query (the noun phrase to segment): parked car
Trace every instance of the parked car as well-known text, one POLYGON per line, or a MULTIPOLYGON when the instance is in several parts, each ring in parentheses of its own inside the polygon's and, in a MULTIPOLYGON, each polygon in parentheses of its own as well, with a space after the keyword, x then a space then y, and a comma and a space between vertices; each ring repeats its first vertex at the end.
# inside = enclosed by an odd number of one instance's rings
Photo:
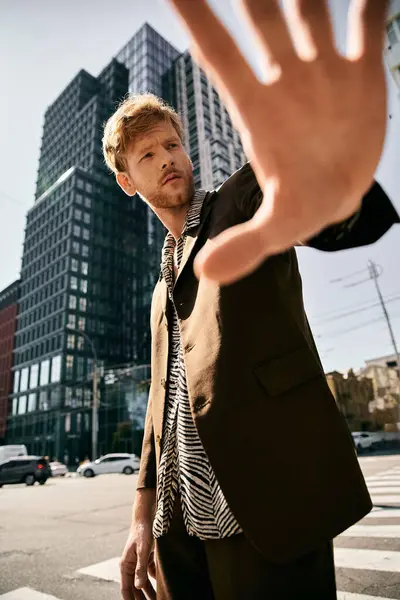
POLYGON ((52 474, 48 461, 44 457, 34 456, 17 456, 5 461, 0 464, 0 487, 6 484, 15 484, 24 483, 29 486, 34 485, 37 481, 42 486, 52 474))
POLYGON ((108 473, 122 473, 127 475, 132 474, 136 471, 138 471, 140 466, 140 460, 135 454, 121 453, 117 453, 113 454, 107 454, 92 462, 90 461, 84 463, 79 466, 77 470, 78 475, 81 475, 87 477, 93 477, 96 475, 108 473))
POLYGON ((0 446, 0 463, 4 462, 9 459, 16 456, 27 456, 28 454, 26 446, 21 444, 16 445, 4 445, 0 446))
POLYGON ((355 446, 357 451, 360 452, 364 450, 372 450, 375 446, 376 442, 375 438, 374 433, 368 432, 353 432, 352 434, 355 446))
POLYGON ((66 465, 60 462, 56 461, 50 463, 50 467, 51 471, 53 477, 61 476, 61 477, 65 476, 68 472, 68 469, 66 465))

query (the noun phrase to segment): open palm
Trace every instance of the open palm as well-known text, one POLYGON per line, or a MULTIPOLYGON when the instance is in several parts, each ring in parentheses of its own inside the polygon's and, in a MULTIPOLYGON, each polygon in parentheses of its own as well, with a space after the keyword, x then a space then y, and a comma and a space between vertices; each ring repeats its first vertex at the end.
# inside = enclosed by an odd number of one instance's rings
POLYGON ((207 73, 220 93, 241 136, 243 145, 264 195, 261 207, 250 221, 225 231, 205 250, 198 255, 195 267, 197 272, 222 283, 229 283, 251 272, 269 255, 282 251, 299 241, 305 241, 326 226, 344 219, 358 210, 363 195, 370 186, 381 155, 386 125, 386 92, 382 53, 384 26, 387 4, 384 0, 353 0, 349 8, 348 25, 348 40, 346 56, 340 55, 336 50, 327 0, 292 0, 285 17, 277 0, 241 0, 243 14, 249 21, 264 56, 266 81, 260 81, 243 56, 229 33, 204 0, 170 0, 183 21, 191 37, 194 58, 207 73))

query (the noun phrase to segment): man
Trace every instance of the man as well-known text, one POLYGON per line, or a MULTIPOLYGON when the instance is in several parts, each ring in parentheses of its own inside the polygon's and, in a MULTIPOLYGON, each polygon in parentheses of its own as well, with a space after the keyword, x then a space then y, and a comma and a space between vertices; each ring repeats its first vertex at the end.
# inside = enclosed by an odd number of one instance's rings
POLYGON ((159 280, 154 291, 151 314, 152 348, 152 380, 131 530, 121 560, 121 589, 124 600, 156 597, 147 573, 157 577, 157 598, 164 600, 334 600, 336 591, 331 539, 370 512, 371 502, 354 451, 352 439, 330 393, 304 311, 294 242, 329 251, 373 243, 400 219, 373 176, 382 148, 385 125, 385 92, 381 53, 384 11, 380 2, 353 2, 350 20, 350 46, 346 60, 335 52, 328 11, 323 2, 302 1, 291 19, 297 42, 295 52, 277 2, 245 2, 245 9, 267 54, 269 85, 258 83, 231 38, 204 1, 175 0, 175 4, 196 44, 196 57, 208 71, 229 106, 251 160, 214 192, 194 191, 192 165, 182 143, 182 127, 178 114, 153 95, 139 95, 126 99, 105 126, 104 158, 127 195, 140 194, 167 228, 159 280), (281 445, 281 427, 293 443, 289 450, 281 445))

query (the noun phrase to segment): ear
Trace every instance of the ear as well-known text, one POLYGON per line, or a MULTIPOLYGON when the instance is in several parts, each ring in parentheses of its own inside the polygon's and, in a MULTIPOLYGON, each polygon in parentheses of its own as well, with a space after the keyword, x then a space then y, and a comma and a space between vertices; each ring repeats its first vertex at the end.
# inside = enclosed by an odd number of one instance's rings
POLYGON ((127 173, 123 172, 120 172, 116 174, 116 178, 117 182, 124 192, 129 196, 134 196, 137 190, 136 189, 130 177, 127 173))

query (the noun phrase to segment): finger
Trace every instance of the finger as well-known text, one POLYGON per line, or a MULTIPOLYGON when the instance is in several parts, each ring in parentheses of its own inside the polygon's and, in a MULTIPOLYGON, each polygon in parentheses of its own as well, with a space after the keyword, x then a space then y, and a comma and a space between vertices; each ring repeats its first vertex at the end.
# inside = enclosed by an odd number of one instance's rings
POLYGON ((194 43, 195 55, 205 69, 213 75, 213 79, 216 86, 223 86, 225 90, 225 97, 227 91, 240 105, 248 102, 248 91, 256 82, 256 77, 231 35, 209 6, 205 0, 190 1, 186 0, 169 0, 181 18, 194 43))
POLYGON ((213 240, 213 244, 199 253, 195 260, 194 269, 197 276, 202 275, 208 279, 220 282, 222 284, 232 283, 245 275, 249 274, 257 268, 265 258, 265 247, 260 228, 254 226, 253 222, 250 221, 243 224, 237 225, 226 230, 213 240))
POLYGON ((347 44, 346 55, 351 60, 356 60, 363 58, 368 66, 372 62, 382 62, 382 57, 385 29, 385 23, 387 15, 388 4, 388 0, 352 0, 349 10, 348 19, 347 44))
POLYGON ((288 12, 289 21, 292 25, 292 31, 297 49, 301 57, 305 60, 311 60, 319 56, 337 56, 335 41, 330 12, 328 6, 327 0, 292 0, 293 9, 288 12))
POLYGON ((134 579, 133 575, 131 576, 121 575, 121 584, 120 586, 121 596, 123 600, 135 600, 134 591, 134 579))
POLYGON ((278 0, 270 0, 262 2, 259 0, 240 0, 239 8, 244 18, 249 24, 254 31, 261 50, 268 76, 268 71, 274 71, 278 65, 282 69, 284 69, 298 64, 298 57, 295 51, 286 21, 280 8, 278 0))

